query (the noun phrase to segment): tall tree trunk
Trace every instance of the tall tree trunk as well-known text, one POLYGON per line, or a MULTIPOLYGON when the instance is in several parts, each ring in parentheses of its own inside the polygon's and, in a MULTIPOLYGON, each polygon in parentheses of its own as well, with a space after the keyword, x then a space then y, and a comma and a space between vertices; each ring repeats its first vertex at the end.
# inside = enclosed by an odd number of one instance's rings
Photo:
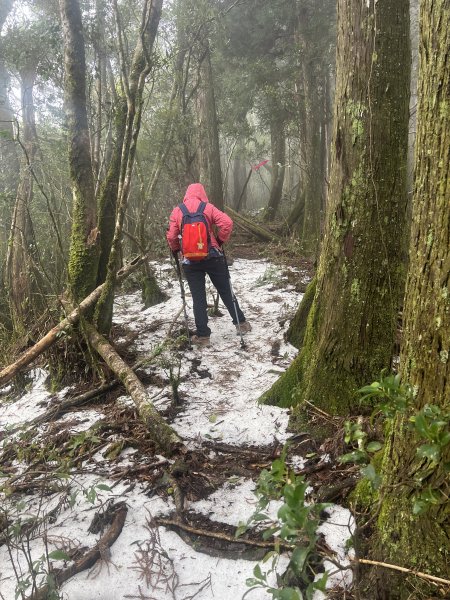
POLYGON ((115 230, 117 202, 122 156, 122 147, 126 124, 127 106, 125 98, 119 96, 117 100, 116 105, 113 109, 114 113, 115 131, 112 142, 112 152, 106 175, 100 186, 98 196, 98 212, 99 228, 101 233, 100 242, 100 253, 97 278, 97 285, 102 284, 106 280, 108 264, 115 230))
MULTIPOLYGON (((10 77, 3 58, 2 47, 3 41, 0 36, 0 160, 2 167, 2 189, 3 199, 0 210, 0 219, 1 223, 0 234, 0 256, 6 256, 8 249, 8 240, 10 236, 11 222, 17 190, 17 183, 19 179, 20 166, 15 143, 13 126, 14 116, 9 99, 10 77)), ((0 5, 0 33, 13 4, 13 0, 4 0, 0 5)), ((0 276, 0 289, 4 290, 5 286, 1 285, 4 277, 3 271, 0 276)))
POLYGON ((21 71, 21 81, 22 127, 21 142, 23 146, 24 155, 21 162, 20 177, 14 209, 6 263, 7 284, 10 310, 14 332, 18 335, 23 335, 33 319, 32 282, 32 268, 30 258, 30 248, 32 244, 32 229, 29 210, 33 195, 33 177, 31 172, 37 149, 37 140, 35 124, 35 111, 33 97, 33 92, 36 75, 36 64, 30 64, 21 71))
POLYGON ((85 51, 80 7, 77 0, 59 0, 64 41, 65 97, 65 105, 69 136, 69 156, 70 174, 73 197, 73 206, 71 243, 68 269, 70 290, 75 302, 82 300, 96 287, 99 255, 99 231, 97 227, 97 214, 90 146, 86 102, 86 76, 85 51))
POLYGON ((285 174, 286 148, 286 142, 284 130, 284 124, 283 119, 280 119, 276 111, 276 107, 273 107, 271 111, 270 131, 272 158, 272 177, 271 190, 268 205, 264 217, 265 222, 271 221, 275 218, 281 201, 285 174))
MULTIPOLYGON (((138 137, 140 129, 143 103, 143 94, 146 78, 151 70, 151 55, 161 15, 163 0, 146 1, 143 10, 143 26, 134 53, 129 75, 125 73, 125 57, 122 53, 122 62, 123 82, 127 97, 127 111, 124 138, 122 146, 121 169, 118 190, 118 202, 114 236, 108 262, 105 286, 95 310, 95 321, 101 333, 109 333, 112 321, 113 307, 113 298, 117 268, 119 261, 123 226, 130 190, 138 137)), ((119 36, 124 34, 119 30, 119 36)))
MULTIPOLYGON (((445 413, 450 414, 450 138, 450 53, 450 6, 447 0, 422 0, 420 20, 421 39, 419 77, 419 99, 415 162, 415 182, 412 231, 410 243, 410 263, 404 309, 404 332, 400 360, 402 380, 410 383, 415 391, 414 406, 418 412, 427 404, 437 406, 445 413)), ((450 515, 448 466, 450 462, 450 443, 444 448, 435 469, 430 468, 430 461, 418 457, 417 448, 419 440, 403 418, 398 418, 391 430, 384 457, 382 506, 377 525, 379 551, 384 560, 450 579, 450 515), (416 516, 412 515, 412 502, 425 492, 435 496, 427 511, 416 516), (425 471, 426 477, 418 476, 425 471)), ((378 584, 384 591, 389 586, 389 599, 417 598, 435 594, 434 590, 423 590, 416 580, 400 584, 383 572, 378 584)))
MULTIPOLYGON (((317 277, 317 289, 309 316, 302 350, 290 368, 266 394, 264 401, 288 406, 308 400, 332 414, 349 415, 356 403, 354 392, 363 384, 376 378, 382 369, 390 367, 398 312, 404 285, 403 263, 405 254, 406 226, 406 160, 408 113, 409 61, 408 0, 390 0, 363 2, 356 0, 338 0, 337 82, 330 190, 325 236, 317 277)), ((295 413, 300 416, 301 404, 295 413)))
POLYGON ((313 0, 295 0, 296 8, 296 19, 294 33, 298 57, 296 88, 300 149, 300 184, 294 206, 287 220, 289 228, 300 238, 302 251, 307 255, 317 256, 319 248, 320 232, 326 188, 326 167, 328 159, 329 147, 326 134, 326 125, 329 118, 327 107, 328 93, 326 82, 330 72, 329 48, 332 44, 331 30, 334 28, 335 16, 334 0, 323 0, 320 7, 313 0), (319 30, 324 38, 321 42, 317 40, 319 30))
POLYGON ((247 199, 247 187, 248 181, 246 184, 247 175, 244 163, 240 157, 235 157, 233 161, 233 208, 239 212, 243 208, 245 208, 247 199))
POLYGON ((199 144, 200 152, 201 156, 200 161, 200 178, 206 189, 209 199, 222 211, 224 207, 222 172, 221 168, 219 134, 214 87, 210 48, 208 39, 205 40, 204 55, 201 66, 201 81, 198 99, 200 123, 199 132, 200 137, 199 144))

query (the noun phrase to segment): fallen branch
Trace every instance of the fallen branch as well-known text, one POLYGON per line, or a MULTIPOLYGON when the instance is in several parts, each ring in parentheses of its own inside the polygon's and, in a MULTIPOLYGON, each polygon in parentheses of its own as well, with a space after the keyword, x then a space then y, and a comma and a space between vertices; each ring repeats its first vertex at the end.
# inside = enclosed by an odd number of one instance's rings
MULTIPOLYGON (((55 570, 52 574, 58 586, 71 578, 75 575, 89 568, 93 567, 98 560, 103 558, 105 551, 112 546, 119 536, 123 528, 128 510, 125 503, 122 502, 116 505, 116 511, 111 526, 94 547, 81 558, 68 568, 55 570)), ((29 595, 28 600, 44 600, 49 597, 49 589, 47 584, 30 596, 29 595)))
POLYGON ((172 454, 183 445, 182 441, 173 429, 168 425, 160 414, 153 405, 145 388, 133 371, 133 369, 127 365, 110 344, 90 323, 84 323, 84 332, 91 345, 103 359, 119 380, 122 382, 135 405, 141 418, 146 426, 152 439, 168 454, 172 454))
POLYGON ((244 217, 226 205, 225 211, 236 223, 238 225, 242 228, 260 239, 264 241, 273 242, 279 240, 278 236, 272 233, 265 228, 260 225, 256 225, 254 222, 244 217))
POLYGON ((448 586, 450 586, 450 580, 445 579, 427 574, 422 572, 391 564, 367 559, 354 559, 356 563, 382 567, 382 568, 386 568, 404 573, 413 575, 421 578, 448 586))
MULTIPOLYGON (((64 331, 74 325, 86 311, 92 307, 99 298, 103 290, 105 284, 102 284, 87 296, 70 314, 51 330, 33 346, 25 351, 16 361, 3 369, 0 373, 0 388, 7 383, 20 372, 19 371, 32 362, 46 350, 53 345, 64 331)), ((140 266, 148 257, 147 254, 136 259, 120 270, 117 275, 117 282, 121 282, 140 266)))

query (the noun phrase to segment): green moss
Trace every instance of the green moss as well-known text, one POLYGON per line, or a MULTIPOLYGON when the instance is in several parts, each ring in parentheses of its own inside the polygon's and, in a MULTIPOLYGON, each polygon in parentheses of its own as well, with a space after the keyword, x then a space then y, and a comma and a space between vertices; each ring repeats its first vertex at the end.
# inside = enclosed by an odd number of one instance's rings
POLYGON ((297 311, 290 325, 286 335, 287 340, 298 349, 300 349, 303 343, 306 329, 308 316, 314 299, 316 289, 317 279, 315 276, 307 287, 304 295, 297 311))
POLYGON ((352 298, 353 298, 354 302, 359 303, 360 301, 360 284, 359 280, 355 278, 355 279, 352 280, 351 286, 351 290, 350 290, 352 298))
POLYGON ((141 282, 142 300, 146 308, 158 304, 167 300, 167 296, 159 287, 155 277, 152 274, 142 275, 141 282))
POLYGON ((83 204, 79 198, 77 198, 75 204, 71 237, 71 242, 68 268, 69 284, 73 299, 78 302, 84 299, 96 286, 98 262, 99 258, 99 247, 97 243, 97 239, 88 240, 86 232, 85 213, 83 204))

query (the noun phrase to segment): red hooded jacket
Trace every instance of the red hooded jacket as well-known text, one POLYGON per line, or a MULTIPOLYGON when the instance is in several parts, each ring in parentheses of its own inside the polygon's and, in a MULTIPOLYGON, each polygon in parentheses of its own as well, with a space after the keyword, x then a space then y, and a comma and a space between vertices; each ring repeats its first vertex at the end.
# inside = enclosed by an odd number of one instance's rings
MULTIPOLYGON (((199 183, 195 183, 188 186, 183 202, 190 212, 195 212, 202 201, 206 203, 204 214, 208 224, 210 235, 210 246, 216 248, 220 248, 221 244, 227 242, 231 234, 233 226, 233 222, 230 217, 221 211, 208 201, 203 185, 199 183), (218 228, 218 237, 214 236, 213 225, 218 228)), ((172 251, 179 251, 181 248, 180 242, 182 214, 181 210, 178 206, 173 209, 169 219, 169 226, 166 235, 169 245, 172 251)))

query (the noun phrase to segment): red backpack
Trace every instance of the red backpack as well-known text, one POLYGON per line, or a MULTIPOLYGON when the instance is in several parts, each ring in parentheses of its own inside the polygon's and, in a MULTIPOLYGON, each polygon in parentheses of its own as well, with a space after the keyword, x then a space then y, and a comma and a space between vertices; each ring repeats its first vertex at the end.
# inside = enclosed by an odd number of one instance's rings
POLYGON ((181 249, 184 257, 195 261, 207 258, 210 246, 210 238, 208 222, 204 214, 206 203, 202 201, 195 212, 190 212, 184 203, 178 205, 183 214, 181 224, 181 249))

